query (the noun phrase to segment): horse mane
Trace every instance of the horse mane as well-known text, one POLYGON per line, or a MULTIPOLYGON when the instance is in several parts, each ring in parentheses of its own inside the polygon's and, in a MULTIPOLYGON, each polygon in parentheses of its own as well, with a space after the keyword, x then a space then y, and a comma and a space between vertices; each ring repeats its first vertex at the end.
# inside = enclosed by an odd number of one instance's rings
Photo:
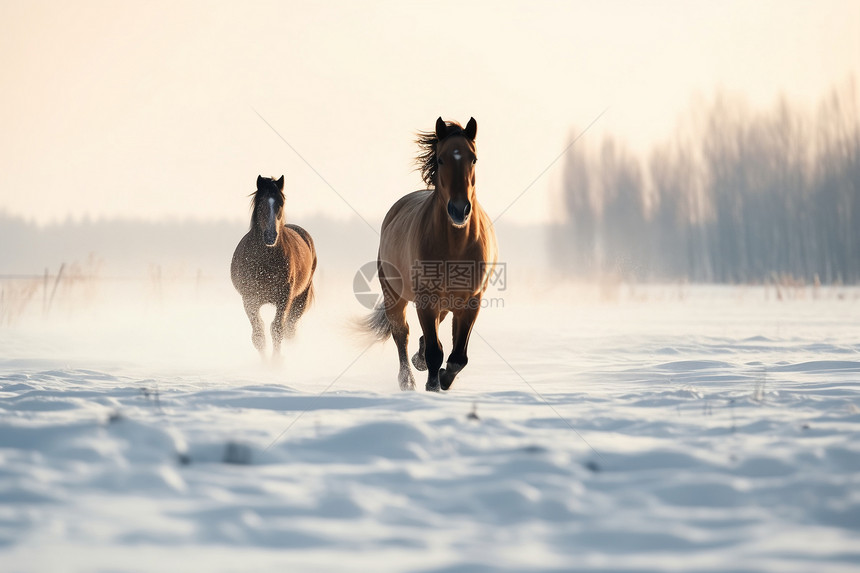
POLYGON ((272 177, 270 178, 263 178, 263 181, 268 184, 262 189, 255 189, 249 196, 251 199, 251 205, 250 228, 253 230, 256 224, 255 221, 256 212, 259 204, 267 193, 272 192, 280 194, 282 201, 285 201, 285 195, 283 191, 278 188, 276 179, 272 177))
MULTIPOLYGON (((439 140, 435 131, 419 131, 415 141, 418 145, 420 150, 419 155, 414 159, 417 166, 416 170, 420 170, 423 181, 429 186, 435 186, 436 177, 438 169, 436 158, 437 147, 439 140)), ((455 135, 462 134, 464 130, 458 122, 454 121, 445 121, 448 128, 446 138, 455 135)))

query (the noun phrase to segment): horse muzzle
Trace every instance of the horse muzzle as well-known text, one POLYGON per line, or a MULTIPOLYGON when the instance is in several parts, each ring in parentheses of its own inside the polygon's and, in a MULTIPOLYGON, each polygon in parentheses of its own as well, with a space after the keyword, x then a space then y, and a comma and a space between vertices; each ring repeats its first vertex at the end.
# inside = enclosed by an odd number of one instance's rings
POLYGON ((462 227, 468 222, 471 212, 471 205, 469 201, 465 200, 461 201, 449 200, 447 207, 448 216, 455 227, 462 227))
POLYGON ((271 247, 275 245, 277 241, 277 232, 273 231, 265 230, 263 233, 263 238, 266 245, 271 247))

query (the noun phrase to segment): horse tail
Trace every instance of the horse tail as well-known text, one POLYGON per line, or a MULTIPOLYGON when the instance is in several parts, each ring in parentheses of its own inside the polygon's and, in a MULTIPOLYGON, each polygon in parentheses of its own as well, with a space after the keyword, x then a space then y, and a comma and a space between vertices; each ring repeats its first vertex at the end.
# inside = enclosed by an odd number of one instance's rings
POLYGON ((391 325, 386 314, 384 303, 380 301, 370 314, 358 320, 358 329, 370 335, 378 342, 382 342, 388 339, 391 335, 391 325))
POLYGON ((307 291, 306 300, 306 307, 310 307, 315 300, 315 292, 313 282, 311 282, 308 287, 306 293, 307 291))
POLYGON ((312 240, 308 234, 306 241, 308 239, 311 251, 313 255, 313 259, 311 271, 311 280, 308 286, 307 291, 306 306, 309 307, 311 306, 315 299, 315 291, 313 281, 313 277, 315 274, 317 267, 317 257, 314 245, 312 240))

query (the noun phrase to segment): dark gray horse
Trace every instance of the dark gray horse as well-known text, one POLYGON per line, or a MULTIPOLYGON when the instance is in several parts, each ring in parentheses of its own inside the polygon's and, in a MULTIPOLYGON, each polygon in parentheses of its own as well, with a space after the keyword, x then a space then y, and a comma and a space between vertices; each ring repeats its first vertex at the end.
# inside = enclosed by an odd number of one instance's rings
POLYGON ((284 335, 289 338, 295 334, 296 323, 313 301, 313 277, 317 264, 315 248, 309 233, 297 225, 285 224, 284 207, 284 176, 277 180, 257 176, 257 189, 253 196, 253 209, 249 231, 241 240, 235 250, 231 265, 231 277, 234 286, 242 297, 245 310, 251 323, 253 344, 263 357, 265 346, 264 324, 260 316, 260 309, 263 304, 273 304, 277 309, 271 328, 274 355, 278 356, 284 335))

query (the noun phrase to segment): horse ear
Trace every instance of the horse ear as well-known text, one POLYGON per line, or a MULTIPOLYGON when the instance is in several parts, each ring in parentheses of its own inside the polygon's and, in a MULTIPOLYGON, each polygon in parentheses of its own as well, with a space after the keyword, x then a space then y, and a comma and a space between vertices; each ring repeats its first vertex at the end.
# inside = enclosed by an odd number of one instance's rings
POLYGON ((436 133, 437 139, 441 141, 441 140, 445 138, 447 134, 447 125, 440 115, 436 122, 436 133))
POLYGON ((472 117, 471 117, 464 131, 466 137, 470 140, 474 141, 476 136, 477 126, 476 120, 472 117))
POLYGON ((264 178, 260 175, 259 174, 256 182, 257 188, 258 189, 260 189, 262 184, 263 184, 264 178))
POLYGON ((284 187, 284 175, 282 175, 276 182, 279 189, 279 190, 283 191, 284 187))

